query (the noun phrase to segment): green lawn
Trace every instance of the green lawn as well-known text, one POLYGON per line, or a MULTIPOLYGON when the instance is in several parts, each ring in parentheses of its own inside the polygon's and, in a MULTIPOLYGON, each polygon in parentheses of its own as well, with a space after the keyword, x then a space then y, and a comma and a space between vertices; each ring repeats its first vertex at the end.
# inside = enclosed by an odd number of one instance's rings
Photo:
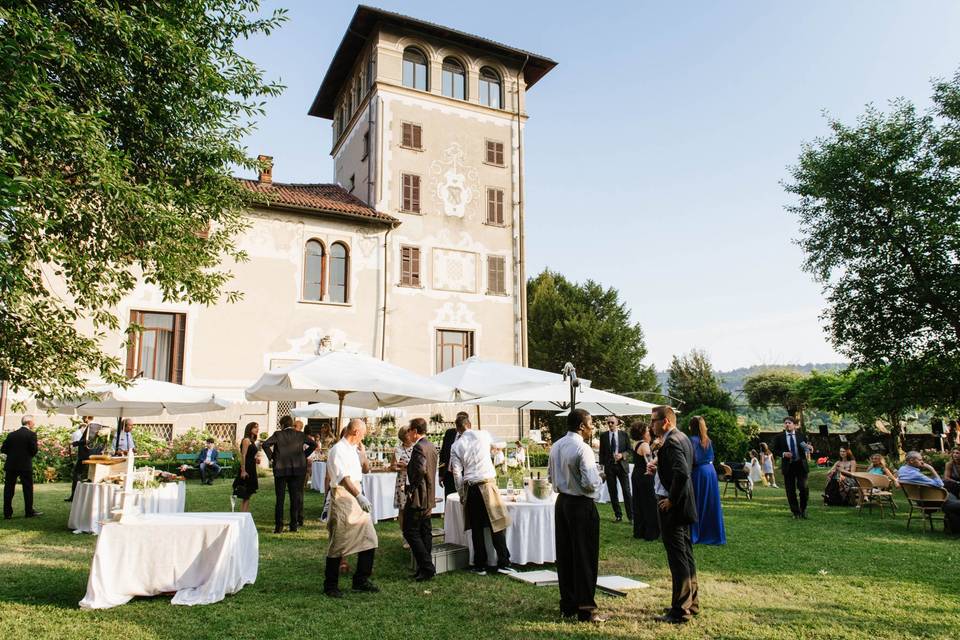
MULTIPOLYGON (((669 577, 661 544, 633 541, 628 523, 614 524, 608 504, 602 506, 601 572, 632 576, 653 585, 625 598, 598 596, 600 608, 611 619, 601 626, 581 626, 559 620, 556 588, 527 586, 501 576, 476 577, 462 573, 441 575, 425 587, 407 579, 409 560, 394 522, 379 524, 380 543, 374 579, 383 589, 378 595, 352 594, 337 602, 323 597, 321 588, 326 536, 317 523, 321 496, 307 492, 308 527, 296 534, 272 535, 272 483, 266 478, 253 506, 260 533, 260 570, 257 582, 214 606, 173 607, 167 598, 142 598, 110 611, 79 611, 96 537, 67 532, 66 484, 43 485, 37 488, 38 506, 46 515, 29 521, 20 517, 0 523, 0 628, 3 638, 302 638, 545 638, 594 637, 617 638, 842 638, 846 640, 885 638, 959 638, 960 630, 960 539, 922 532, 916 522, 908 532, 905 515, 884 519, 844 508, 823 508, 818 497, 821 474, 815 476, 810 521, 790 519, 781 490, 759 489, 754 501, 724 499, 729 544, 720 548, 696 546, 702 614, 683 629, 665 626, 650 620, 669 600, 669 577)), ((229 509, 229 481, 208 488, 191 480, 187 496, 187 511, 229 509)), ((18 491, 16 509, 23 509, 18 491)))

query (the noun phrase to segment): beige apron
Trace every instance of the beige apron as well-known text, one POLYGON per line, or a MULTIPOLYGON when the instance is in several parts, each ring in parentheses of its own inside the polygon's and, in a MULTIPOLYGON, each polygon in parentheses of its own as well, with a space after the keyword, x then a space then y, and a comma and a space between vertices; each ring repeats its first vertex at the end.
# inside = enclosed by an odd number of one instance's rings
MULTIPOLYGON (((477 486, 483 499, 491 525, 491 532, 497 532, 505 530, 510 524, 510 519, 505 506, 500 495, 498 487, 495 481, 491 479, 477 484, 477 486)), ((466 502, 463 507, 466 508, 466 502)), ((465 517, 465 521, 469 520, 465 517)))
POLYGON ((344 488, 339 486, 330 488, 330 505, 328 527, 330 542, 327 553, 327 557, 332 558, 342 557, 378 547, 378 539, 370 514, 362 510, 355 497, 344 488))

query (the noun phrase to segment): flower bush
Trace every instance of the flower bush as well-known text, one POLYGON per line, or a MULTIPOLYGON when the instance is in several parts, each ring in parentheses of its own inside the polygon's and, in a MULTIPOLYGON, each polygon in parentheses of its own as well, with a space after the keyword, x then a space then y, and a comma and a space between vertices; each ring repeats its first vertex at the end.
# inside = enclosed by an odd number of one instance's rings
MULTIPOLYGON (((38 445, 38 452, 33 461, 33 478, 35 483, 46 483, 70 479, 74 463, 74 459, 70 444, 72 428, 44 426, 38 426, 36 430, 38 445)), ((0 437, 0 443, 7 437, 8 433, 2 433, 0 437)))

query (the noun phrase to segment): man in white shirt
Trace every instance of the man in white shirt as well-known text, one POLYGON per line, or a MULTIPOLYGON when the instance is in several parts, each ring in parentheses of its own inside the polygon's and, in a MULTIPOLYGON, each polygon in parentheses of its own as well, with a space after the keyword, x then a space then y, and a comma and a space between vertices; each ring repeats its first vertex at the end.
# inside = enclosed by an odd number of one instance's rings
POLYGON ((341 439, 329 451, 326 470, 329 487, 329 518, 327 523, 330 539, 326 560, 324 592, 329 597, 339 598, 343 595, 338 587, 342 557, 357 553, 357 565, 353 578, 352 590, 363 592, 378 592, 379 588, 370 581, 378 540, 370 513, 372 506, 370 502, 362 493, 362 474, 370 469, 362 442, 366 432, 366 426, 362 419, 352 419, 344 430, 341 439))
POLYGON ((133 423, 131 418, 126 418, 122 420, 121 425, 114 440, 114 455, 125 456, 130 451, 135 451, 135 443, 132 435, 133 423))
POLYGON ((471 531, 473 550, 473 571, 479 575, 486 575, 488 558, 485 541, 484 530, 489 528, 497 559, 498 572, 512 573, 509 551, 506 544, 505 531, 510 522, 496 483, 496 474, 491 457, 491 439, 489 433, 473 430, 469 418, 464 414, 457 418, 458 429, 462 423, 463 433, 452 447, 450 457, 450 469, 464 509, 465 529, 471 531))
POLYGON ((596 616, 595 594, 598 572, 599 550, 599 518, 594 499, 602 483, 595 461, 592 448, 587 443, 593 434, 592 417, 583 409, 575 409, 568 414, 568 433, 551 446, 548 464, 548 478, 559 495, 555 507, 555 538, 561 614, 569 619, 575 615, 580 622, 602 622, 603 618, 596 616))

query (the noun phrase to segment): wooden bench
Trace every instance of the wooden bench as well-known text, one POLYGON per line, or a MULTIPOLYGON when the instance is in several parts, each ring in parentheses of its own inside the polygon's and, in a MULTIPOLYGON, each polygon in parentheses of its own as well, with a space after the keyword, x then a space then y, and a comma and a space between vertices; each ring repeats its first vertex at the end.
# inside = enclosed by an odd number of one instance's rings
MULTIPOLYGON (((189 477, 187 474, 193 471, 199 471, 198 468, 193 466, 200 453, 182 453, 175 456, 178 469, 182 464, 191 465, 183 473, 183 475, 189 477)), ((226 477, 228 471, 232 472, 233 468, 234 456, 233 452, 219 452, 218 463, 221 467, 221 476, 226 477)))

